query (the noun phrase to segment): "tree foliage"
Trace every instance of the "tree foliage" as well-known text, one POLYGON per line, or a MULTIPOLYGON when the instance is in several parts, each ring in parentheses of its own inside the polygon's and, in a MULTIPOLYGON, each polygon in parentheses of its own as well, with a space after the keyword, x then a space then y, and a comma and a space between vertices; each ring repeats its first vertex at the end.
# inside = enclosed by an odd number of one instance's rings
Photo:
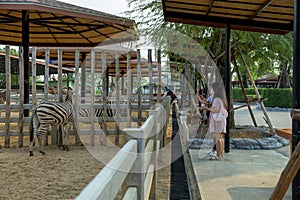
MULTIPOLYGON (((161 31, 166 30, 172 30, 179 32, 188 36, 199 43, 200 45, 210 53, 212 58, 216 61, 221 72, 224 71, 225 61, 224 55, 225 43, 225 30, 216 28, 198 26, 185 24, 165 22, 164 19, 161 1, 155 0, 128 0, 128 4, 131 10, 126 13, 133 18, 137 23, 139 34, 147 38, 146 42, 150 41, 157 46, 161 47, 166 42, 161 31)), ((242 74, 245 73, 243 60, 241 56, 243 55, 252 75, 255 79, 267 74, 278 75, 284 66, 292 66, 293 42, 292 32, 285 35, 268 34, 253 32, 249 32, 233 30, 231 39, 232 49, 239 67, 242 74)))

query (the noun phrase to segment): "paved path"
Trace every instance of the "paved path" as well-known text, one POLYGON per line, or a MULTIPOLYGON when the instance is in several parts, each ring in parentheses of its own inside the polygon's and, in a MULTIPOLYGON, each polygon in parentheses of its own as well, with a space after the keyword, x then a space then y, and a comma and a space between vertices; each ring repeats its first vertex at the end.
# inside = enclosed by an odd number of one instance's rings
MULTIPOLYGON (((283 169, 288 161, 288 157, 276 152, 275 150, 231 150, 230 154, 225 154, 225 160, 223 161, 208 160, 208 157, 199 159, 198 154, 198 150, 189 150, 191 157, 193 166, 200 191, 203 200, 214 200, 218 199, 227 200, 251 200, 255 199, 260 200, 265 200, 269 198, 278 180, 283 169)), ((289 190, 284 199, 288 200, 292 199, 291 194, 291 190, 289 190)))
MULTIPOLYGON (((225 154, 225 161, 210 161, 207 157, 200 159, 198 154, 200 150, 189 150, 193 166, 200 191, 203 200, 214 200, 218 199, 227 200, 254 200, 252 199, 263 200, 268 199, 277 183, 281 173, 288 161, 290 146, 286 146, 281 148, 273 150, 231 150, 229 154, 225 154)), ((289 111, 268 111, 269 116, 273 124, 274 128, 291 128, 291 120, 289 111)), ((247 107, 245 107, 235 111, 235 122, 239 125, 253 125, 247 107)), ((263 114, 257 105, 251 105, 258 125, 267 125, 263 119, 263 114)), ((288 200, 292 199, 291 194, 291 187, 283 199, 288 200)))

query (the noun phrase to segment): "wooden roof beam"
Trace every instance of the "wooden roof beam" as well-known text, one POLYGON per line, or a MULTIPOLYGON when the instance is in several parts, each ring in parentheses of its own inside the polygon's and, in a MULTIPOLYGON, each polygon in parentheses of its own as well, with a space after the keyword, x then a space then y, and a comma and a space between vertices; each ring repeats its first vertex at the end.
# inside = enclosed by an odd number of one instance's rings
POLYGON ((214 0, 211 0, 209 4, 209 7, 207 12, 206 15, 210 15, 209 14, 213 6, 214 2, 214 0))
POLYGON ((264 31, 265 33, 268 29, 270 32, 275 32, 279 34, 284 34, 288 32, 293 30, 293 24, 281 24, 269 22, 257 21, 252 21, 240 19, 236 19, 224 17, 220 17, 203 15, 186 13, 181 13, 170 11, 164 14, 165 18, 166 21, 184 23, 198 25, 211 26, 220 28, 224 28, 226 24, 232 24, 232 28, 235 29, 245 30, 248 28, 244 29, 246 27, 254 29, 261 29, 263 33, 264 31))
POLYGON ((250 20, 252 20, 259 14, 269 6, 273 1, 274 0, 267 0, 261 7, 261 8, 254 13, 250 18, 250 20))

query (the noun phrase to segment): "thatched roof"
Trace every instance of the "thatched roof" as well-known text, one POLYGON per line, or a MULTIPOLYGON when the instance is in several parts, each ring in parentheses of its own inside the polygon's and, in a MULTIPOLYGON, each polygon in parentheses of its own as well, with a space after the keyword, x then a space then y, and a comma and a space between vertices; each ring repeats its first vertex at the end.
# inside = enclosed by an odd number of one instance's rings
POLYGON ((22 46, 22 35, 24 32, 22 29, 22 21, 29 21, 29 46, 73 46, 71 47, 85 46, 93 47, 102 43, 108 39, 112 42, 125 41, 132 40, 133 33, 135 32, 135 21, 113 15, 82 7, 54 0, 7 0, 9 1, 0 0, 0 44, 22 46))

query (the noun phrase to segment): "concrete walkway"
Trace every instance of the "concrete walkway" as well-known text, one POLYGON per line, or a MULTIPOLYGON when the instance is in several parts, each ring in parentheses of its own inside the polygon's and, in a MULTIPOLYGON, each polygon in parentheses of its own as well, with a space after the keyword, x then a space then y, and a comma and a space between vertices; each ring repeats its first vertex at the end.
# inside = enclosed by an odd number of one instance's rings
MULTIPOLYGON (((230 153, 225 154, 225 160, 223 161, 209 160, 207 157, 200 159, 198 155, 199 150, 189 149, 193 166, 200 191, 203 200, 214 200, 218 199, 227 200, 251 200, 255 199, 260 200, 264 200, 269 198, 279 178, 282 171, 286 165, 289 158, 281 153, 277 152, 285 152, 286 155, 289 150, 289 145, 280 150, 231 150, 230 153)), ((291 190, 291 186, 289 190, 286 194, 284 199, 288 200, 292 199, 291 190)))

